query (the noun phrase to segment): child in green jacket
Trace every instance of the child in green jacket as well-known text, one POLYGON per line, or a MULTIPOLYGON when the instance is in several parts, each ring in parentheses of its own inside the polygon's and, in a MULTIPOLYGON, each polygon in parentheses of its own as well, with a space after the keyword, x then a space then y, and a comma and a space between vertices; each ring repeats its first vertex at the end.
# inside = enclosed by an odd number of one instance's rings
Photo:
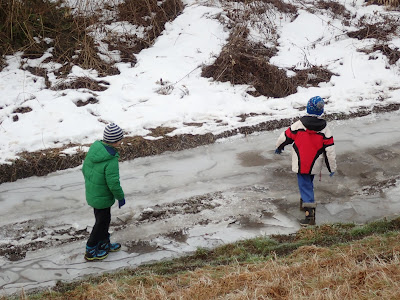
POLYGON ((111 206, 115 203, 115 199, 118 199, 120 209, 125 203, 124 193, 120 183, 118 160, 119 156, 117 149, 123 138, 123 132, 120 127, 113 123, 106 126, 104 132, 102 141, 95 141, 91 146, 84 161, 82 171, 84 176, 85 182, 86 202, 94 209, 95 221, 92 231, 86 245, 85 259, 88 261, 101 260, 107 257, 108 253, 119 251, 122 246, 118 243, 110 243, 109 227, 111 219, 111 206))

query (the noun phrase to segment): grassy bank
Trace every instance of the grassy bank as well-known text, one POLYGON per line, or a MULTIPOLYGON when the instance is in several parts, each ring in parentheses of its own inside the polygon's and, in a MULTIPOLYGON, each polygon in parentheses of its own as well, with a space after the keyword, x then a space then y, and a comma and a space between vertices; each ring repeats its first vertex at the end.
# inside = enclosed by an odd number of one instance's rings
POLYGON ((59 282, 55 288, 50 291, 27 295, 23 294, 8 299, 379 299, 400 299, 400 264, 399 260, 400 242, 400 217, 392 220, 382 220, 361 226, 353 224, 342 224, 324 225, 301 229, 296 234, 261 237, 222 246, 212 250, 200 249, 192 255, 172 260, 121 271, 96 277, 88 277, 83 280, 70 283, 59 282))

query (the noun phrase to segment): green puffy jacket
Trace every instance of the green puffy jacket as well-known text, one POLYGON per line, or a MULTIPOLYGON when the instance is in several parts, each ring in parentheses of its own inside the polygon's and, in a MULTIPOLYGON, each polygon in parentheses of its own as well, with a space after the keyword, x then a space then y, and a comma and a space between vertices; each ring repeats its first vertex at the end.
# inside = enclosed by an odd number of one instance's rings
POLYGON ((119 170, 118 161, 119 155, 116 149, 100 141, 96 141, 91 146, 84 161, 82 171, 85 179, 86 199, 89 205, 97 209, 101 209, 110 207, 115 203, 115 199, 120 200, 124 199, 124 193, 120 185, 119 170))

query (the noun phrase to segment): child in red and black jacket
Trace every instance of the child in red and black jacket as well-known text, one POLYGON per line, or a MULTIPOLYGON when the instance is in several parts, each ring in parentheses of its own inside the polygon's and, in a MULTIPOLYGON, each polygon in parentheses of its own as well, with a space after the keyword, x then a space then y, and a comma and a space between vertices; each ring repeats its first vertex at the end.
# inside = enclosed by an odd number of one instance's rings
POLYGON ((322 169, 324 161, 332 177, 336 169, 336 158, 334 140, 326 121, 320 117, 324 111, 324 102, 321 97, 317 96, 310 99, 307 104, 307 115, 301 118, 280 135, 277 141, 275 153, 280 154, 285 146, 293 143, 292 152, 292 169, 297 175, 300 194, 300 209, 305 211, 305 219, 300 222, 303 225, 315 225, 315 211, 316 205, 314 197, 314 187, 313 185, 314 175, 319 173, 322 169))

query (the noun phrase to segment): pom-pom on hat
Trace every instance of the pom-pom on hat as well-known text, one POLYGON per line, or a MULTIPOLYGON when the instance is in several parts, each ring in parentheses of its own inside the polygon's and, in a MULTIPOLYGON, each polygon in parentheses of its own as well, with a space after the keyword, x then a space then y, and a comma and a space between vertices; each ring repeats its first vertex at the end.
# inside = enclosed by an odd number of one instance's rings
POLYGON ((324 111, 324 100, 319 96, 315 96, 310 99, 307 104, 307 113, 312 115, 316 115, 321 116, 324 111))
POLYGON ((103 135, 103 141, 106 143, 115 143, 123 139, 123 132, 121 128, 117 125, 113 123, 106 125, 103 135))

